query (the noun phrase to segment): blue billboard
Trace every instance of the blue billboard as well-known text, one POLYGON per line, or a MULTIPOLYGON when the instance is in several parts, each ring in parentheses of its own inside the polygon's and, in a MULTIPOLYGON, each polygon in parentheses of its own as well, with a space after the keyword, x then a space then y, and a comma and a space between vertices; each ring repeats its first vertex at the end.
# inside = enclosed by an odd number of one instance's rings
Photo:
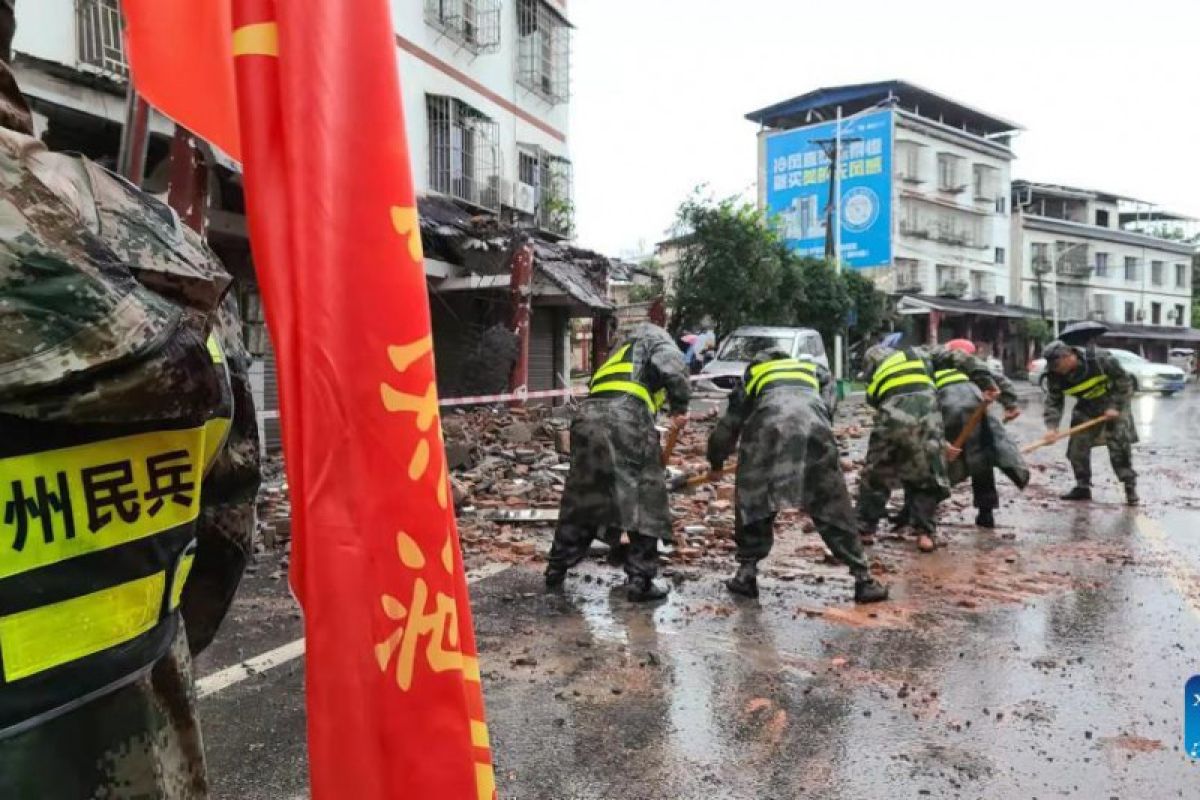
MULTIPOLYGON (((855 268, 882 266, 891 264, 892 198, 892 111, 884 110, 844 120, 841 124, 841 258, 844 265, 855 268)), ((766 203, 768 215, 776 217, 788 245, 801 255, 820 257, 824 256, 831 175, 829 153, 837 122, 828 122, 769 135, 766 145, 766 203)))

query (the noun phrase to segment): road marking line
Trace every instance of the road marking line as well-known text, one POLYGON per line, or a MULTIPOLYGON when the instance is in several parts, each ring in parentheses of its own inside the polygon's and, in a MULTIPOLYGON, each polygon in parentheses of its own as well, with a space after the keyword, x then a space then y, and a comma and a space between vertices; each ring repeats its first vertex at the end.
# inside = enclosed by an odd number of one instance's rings
POLYGON ((202 698, 223 690, 248 678, 288 662, 303 655, 305 651, 305 640, 301 638, 202 678, 196 682, 197 697, 202 698))
MULTIPOLYGON (((289 662, 304 655, 305 651, 305 639, 301 638, 196 680, 196 692, 199 699, 215 694, 254 676, 289 662)), ((467 573, 467 583, 475 583, 500 573, 510 568, 513 564, 501 563, 491 563, 467 573)))
POLYGON ((1192 614, 1200 620, 1200 576, 1186 566, 1184 558, 1170 545, 1166 535, 1159 523, 1139 513, 1135 520, 1137 529, 1149 546, 1151 553, 1165 560, 1164 575, 1183 598, 1192 614))

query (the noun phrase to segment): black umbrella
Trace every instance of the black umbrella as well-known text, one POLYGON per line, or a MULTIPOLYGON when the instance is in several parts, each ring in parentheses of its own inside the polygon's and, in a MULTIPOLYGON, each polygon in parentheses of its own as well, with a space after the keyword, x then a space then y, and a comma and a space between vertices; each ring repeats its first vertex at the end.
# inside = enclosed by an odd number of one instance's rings
POLYGON ((1100 322, 1094 321, 1083 321, 1066 326, 1062 331, 1059 338, 1068 345, 1079 347, 1086 347, 1105 334, 1109 332, 1109 328, 1100 322))

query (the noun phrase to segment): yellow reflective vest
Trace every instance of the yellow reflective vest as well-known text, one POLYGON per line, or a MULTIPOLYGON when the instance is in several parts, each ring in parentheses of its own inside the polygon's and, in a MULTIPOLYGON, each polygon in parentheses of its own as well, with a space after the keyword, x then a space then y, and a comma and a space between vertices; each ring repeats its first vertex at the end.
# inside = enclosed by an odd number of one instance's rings
POLYGON ((666 402, 667 394, 665 390, 660 390, 652 394, 645 386, 633 379, 634 368, 631 343, 623 346, 613 353, 610 357, 593 375, 589 388, 589 396, 608 394, 625 394, 637 397, 645 403, 652 416, 657 414, 666 402))
POLYGON ((769 361, 751 366, 745 389, 747 397, 758 397, 769 385, 792 385, 819 392, 820 384, 817 374, 817 364, 788 358, 769 361))
POLYGON ((954 369, 938 370, 934 377, 936 388, 941 389, 947 386, 959 383, 971 382, 969 376, 959 370, 954 369))
POLYGON ((894 353, 884 360, 876 370, 867 389, 868 400, 877 405, 892 396, 932 389, 936 386, 929 374, 925 361, 910 348, 905 348, 894 353))
MULTIPOLYGON (((36 725, 137 678, 167 651, 181 623, 177 611, 196 553, 196 523, 200 513, 202 480, 229 432, 233 405, 226 373, 221 408, 212 419, 181 419, 172 423, 97 425, 21 420, 20 435, 0 439, 0 739, 36 725)), ((225 370, 223 355, 214 338, 208 345, 214 364, 225 370)))

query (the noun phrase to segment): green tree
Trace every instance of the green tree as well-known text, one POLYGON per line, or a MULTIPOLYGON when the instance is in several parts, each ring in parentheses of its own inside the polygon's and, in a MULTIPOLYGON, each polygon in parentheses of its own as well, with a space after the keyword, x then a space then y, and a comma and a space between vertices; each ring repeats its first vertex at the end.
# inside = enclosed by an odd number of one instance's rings
POLYGON ((736 198, 715 201, 696 192, 680 206, 675 225, 675 233, 689 233, 689 244, 682 252, 672 303, 673 324, 678 329, 696 326, 705 316, 714 320, 718 335, 726 335, 739 326, 752 324, 812 327, 820 332, 830 353, 834 337, 843 327, 849 311, 855 309, 857 320, 851 335, 862 337, 882 328, 888 311, 887 297, 867 278, 852 270, 843 270, 840 276, 826 260, 799 257, 787 247, 776 228, 752 205, 736 198))
POLYGON ((725 335, 743 324, 791 324, 793 310, 801 300, 801 282, 792 274, 795 258, 761 213, 752 205, 736 198, 715 201, 696 192, 679 207, 675 229, 691 233, 690 243, 682 250, 672 304, 673 326, 679 329, 697 326, 705 317, 712 318, 718 335, 725 335))
POLYGON ((847 313, 851 307, 851 299, 844 276, 839 277, 832 264, 823 260, 811 258, 793 259, 789 262, 789 266, 801 290, 792 296, 800 298, 791 307, 791 324, 813 328, 820 332, 828 350, 832 353, 832 347, 835 335, 844 330, 847 313))
POLYGON ((851 308, 854 312, 855 322, 850 329, 850 340, 855 341, 865 339, 884 329, 888 314, 888 306, 887 295, 878 289, 872 281, 856 270, 847 270, 842 273, 850 301, 851 308))

